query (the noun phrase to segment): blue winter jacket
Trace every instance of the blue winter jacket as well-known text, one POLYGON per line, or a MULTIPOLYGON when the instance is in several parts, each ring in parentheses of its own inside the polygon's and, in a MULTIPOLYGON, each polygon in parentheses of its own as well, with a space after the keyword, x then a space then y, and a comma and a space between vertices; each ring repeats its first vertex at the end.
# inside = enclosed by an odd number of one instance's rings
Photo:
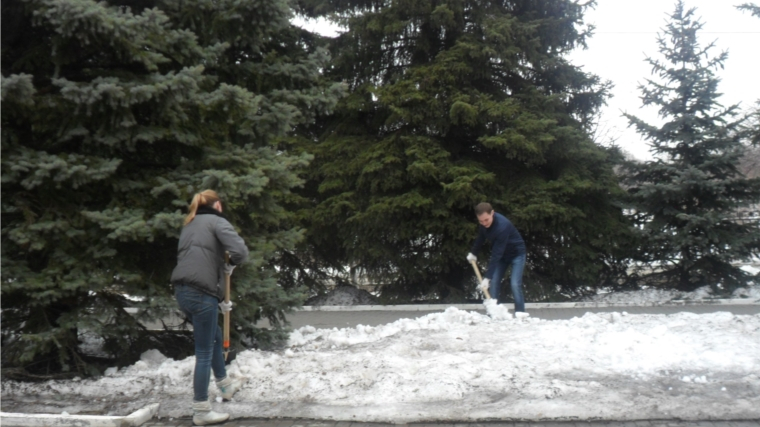
POLYGON ((478 228, 478 235, 470 251, 473 255, 477 255, 483 243, 487 240, 492 244, 491 257, 484 278, 492 279, 498 261, 502 259, 509 262, 516 257, 526 253, 525 243, 518 231, 510 221, 504 216, 498 213, 494 213, 494 217, 491 226, 487 228, 481 225, 478 228))

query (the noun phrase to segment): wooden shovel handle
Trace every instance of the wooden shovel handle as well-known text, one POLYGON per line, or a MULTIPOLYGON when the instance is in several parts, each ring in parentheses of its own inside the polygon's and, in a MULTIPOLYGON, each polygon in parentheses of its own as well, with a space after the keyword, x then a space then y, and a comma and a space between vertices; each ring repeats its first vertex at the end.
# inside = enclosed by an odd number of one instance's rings
MULTIPOLYGON (((225 360, 227 360, 230 344, 230 312, 228 311, 223 313, 223 340, 224 356, 225 360)), ((231 282, 230 275, 225 273, 225 303, 230 303, 231 282)), ((230 261, 229 252, 225 252, 225 263, 229 264, 230 261)))
MULTIPOLYGON (((481 284, 483 280, 481 274, 477 265, 476 261, 472 260, 470 261, 472 265, 479 282, 481 284)), ((487 299, 491 299, 490 293, 487 288, 486 290, 485 288, 484 293, 487 299)))

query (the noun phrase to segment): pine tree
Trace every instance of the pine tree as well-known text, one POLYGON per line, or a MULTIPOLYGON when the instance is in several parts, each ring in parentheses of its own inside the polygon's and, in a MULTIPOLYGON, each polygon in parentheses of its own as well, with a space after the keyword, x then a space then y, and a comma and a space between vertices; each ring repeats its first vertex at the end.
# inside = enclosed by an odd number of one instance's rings
POLYGON ((749 142, 756 147, 760 147, 760 101, 758 101, 753 111, 750 113, 748 127, 747 131, 748 135, 749 142))
POLYGON ((159 1, 28 0, 2 3, 2 362, 5 376, 9 368, 25 368, 31 372, 96 372, 78 342, 84 332, 100 337, 119 363, 130 363, 135 352, 161 343, 137 321, 161 318, 176 307, 168 280, 176 261, 176 244, 187 205, 195 192, 215 188, 225 200, 225 213, 251 248, 251 262, 236 270, 233 281, 234 317, 244 336, 268 339, 252 327, 262 316, 281 327, 285 312, 303 301, 304 290, 278 285, 274 264, 280 253, 293 247, 303 234, 283 208, 310 157, 286 153, 279 143, 294 127, 330 110, 338 98, 340 86, 325 83, 319 72, 328 59, 326 51, 315 47, 306 33, 290 24, 291 10, 285 1, 159 1), (138 316, 126 312, 127 305, 140 309, 138 316))
POLYGON ((760 6, 758 6, 752 3, 746 3, 736 7, 741 10, 750 12, 753 16, 760 17, 760 6))
MULTIPOLYGON (((760 145, 760 100, 757 100, 753 110, 750 114, 749 125, 752 128, 748 129, 750 142, 755 145, 760 145)), ((747 3, 736 7, 740 10, 749 12, 754 16, 760 18, 760 6, 751 3, 747 3)))
POLYGON ((305 260, 339 270, 347 265, 384 284, 383 294, 392 300, 427 296, 461 300, 473 291, 473 272, 464 259, 477 230, 473 205, 487 200, 514 222, 527 241, 529 270, 527 274, 529 300, 542 298, 559 287, 572 293, 595 286, 619 267, 616 244, 627 229, 620 210, 611 203, 619 190, 608 153, 591 142, 588 130, 605 98, 607 84, 566 61, 567 52, 583 46, 588 33, 582 29, 583 6, 567 0, 472 2, 402 0, 390 2, 302 2, 302 13, 335 17, 347 30, 332 42, 334 61, 329 75, 345 80, 352 91, 339 105, 333 117, 319 122, 305 148, 316 155, 304 192, 317 206, 304 212, 310 224, 305 260))
POLYGON ((647 278, 662 286, 671 286, 687 291, 706 285, 729 290, 746 283, 748 276, 731 262, 748 260, 760 250, 760 231, 757 223, 746 223, 739 220, 738 209, 757 203, 760 192, 760 179, 746 179, 737 169, 738 161, 742 155, 744 134, 741 129, 745 119, 740 117, 736 105, 725 108, 719 103, 718 78, 714 72, 723 66, 727 53, 711 56, 712 43, 703 49, 698 42, 698 34, 703 25, 694 15, 695 9, 686 10, 680 0, 658 42, 663 60, 647 58, 657 79, 649 79, 641 86, 643 105, 657 107, 663 124, 654 126, 628 113, 629 122, 648 140, 655 160, 630 168, 629 190, 633 203, 633 212, 640 226, 644 251, 641 258, 656 271, 647 278))

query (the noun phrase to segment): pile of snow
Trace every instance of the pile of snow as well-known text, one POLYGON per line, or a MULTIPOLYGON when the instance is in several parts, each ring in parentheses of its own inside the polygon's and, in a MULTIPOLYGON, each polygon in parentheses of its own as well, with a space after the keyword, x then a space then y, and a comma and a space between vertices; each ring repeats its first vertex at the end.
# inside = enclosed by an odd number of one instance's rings
POLYGON ((483 303, 484 307, 485 305, 487 315, 492 319, 497 320, 504 320, 509 319, 513 317, 509 311, 506 305, 502 304, 498 304, 496 299, 486 299, 483 303))
POLYGON ((366 291, 349 285, 339 285, 325 294, 314 297, 307 300, 303 305, 310 306, 332 306, 336 305, 341 306, 368 305, 373 305, 378 303, 377 298, 366 291))
POLYGON ((749 264, 745 264, 740 268, 747 273, 757 276, 760 272, 760 259, 755 259, 753 263, 749 264))
MULTIPOLYGON (((692 292, 684 292, 670 289, 666 290, 660 289, 649 289, 634 291, 624 292, 602 293, 581 299, 581 301, 588 302, 619 303, 642 304, 650 304, 665 303, 673 301, 695 301, 708 300, 717 298, 709 286, 704 286, 692 292)), ((760 299, 760 286, 756 285, 738 289, 732 293, 731 298, 739 298, 760 299)))
POLYGON ((752 287, 740 288, 733 292, 732 298, 744 298, 760 300, 760 286, 750 286, 752 287))
MULTIPOLYGON (((533 317, 496 319, 479 313, 450 307, 444 311, 373 327, 319 329, 308 326, 292 331, 287 348, 279 352, 243 351, 230 366, 229 376, 249 379, 231 403, 214 403, 217 409, 227 411, 234 417, 295 417, 334 420, 388 422, 519 420, 760 419, 760 315, 736 315, 726 312, 699 315, 687 312, 670 315, 629 315, 624 312, 589 314, 568 320, 547 321, 533 317)), ((194 357, 176 361, 152 351, 131 367, 110 370, 107 376, 95 380, 51 381, 40 384, 2 382, 3 410, 25 412, 58 402, 68 402, 57 410, 74 413, 94 410, 129 413, 128 404, 139 406, 159 401, 161 417, 189 417, 194 357)))

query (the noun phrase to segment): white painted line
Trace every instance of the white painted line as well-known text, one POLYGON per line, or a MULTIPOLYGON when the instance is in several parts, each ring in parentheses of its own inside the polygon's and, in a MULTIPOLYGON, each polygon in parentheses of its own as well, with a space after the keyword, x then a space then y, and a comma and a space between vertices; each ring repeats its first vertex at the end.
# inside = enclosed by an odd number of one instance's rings
POLYGON ((34 414, 12 413, 0 412, 0 424, 4 427, 66 427, 70 426, 75 427, 136 427, 141 425, 152 418, 157 414, 159 407, 159 403, 153 403, 126 416, 69 415, 51 414, 34 414))
MULTIPOLYGON (((760 305, 760 300, 748 299, 718 299, 714 300, 674 300, 663 303, 621 303, 587 302, 541 303, 525 303, 526 309, 579 308, 636 307, 654 307, 658 306, 667 307, 698 306, 729 305, 760 305)), ((461 310, 484 310, 484 306, 480 304, 412 304, 408 305, 366 305, 344 306, 306 306, 296 309, 296 311, 329 311, 333 312, 340 311, 442 311, 449 307, 454 307, 461 310)))

